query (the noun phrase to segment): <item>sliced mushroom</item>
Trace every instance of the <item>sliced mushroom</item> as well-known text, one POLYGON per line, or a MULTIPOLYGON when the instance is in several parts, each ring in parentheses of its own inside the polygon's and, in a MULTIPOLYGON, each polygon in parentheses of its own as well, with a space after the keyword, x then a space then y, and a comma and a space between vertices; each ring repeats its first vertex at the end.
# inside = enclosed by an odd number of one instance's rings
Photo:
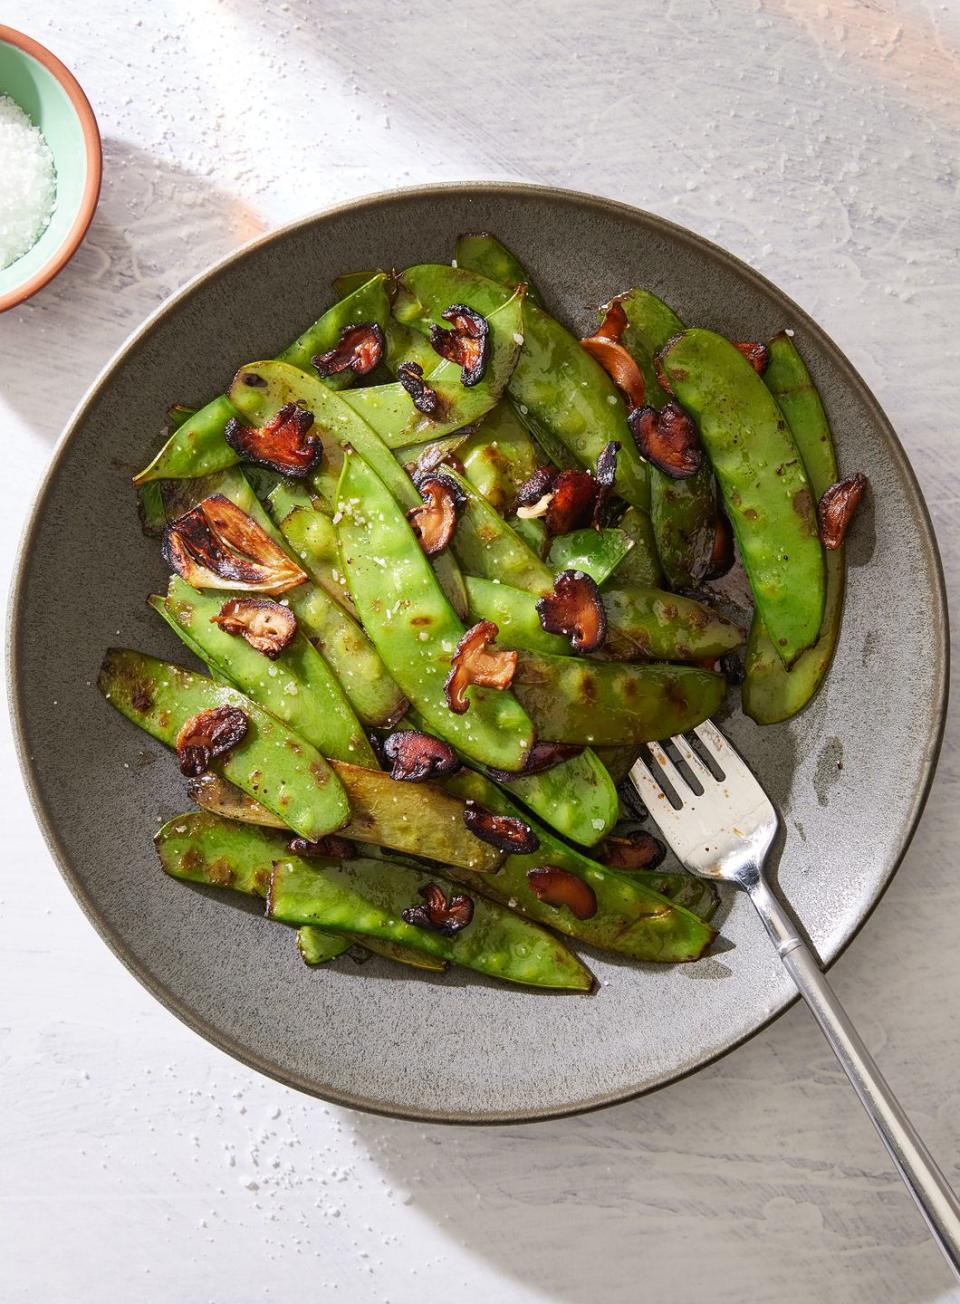
POLYGON ((571 872, 553 865, 544 865, 528 870, 527 877, 528 885, 540 901, 555 908, 567 907, 579 921, 589 919, 597 913, 597 902, 595 893, 588 883, 571 872))
POLYGON ((248 731, 248 719, 246 713, 238 707, 224 705, 219 707, 205 709, 186 721, 177 735, 176 748, 180 770, 186 777, 196 777, 206 772, 213 760, 222 755, 242 741, 248 731))
POLYGON ((417 904, 403 910, 401 916, 405 922, 419 928, 435 931, 448 936, 456 933, 469 925, 474 915, 474 904, 471 898, 463 894, 454 895, 448 900, 443 890, 435 883, 431 882, 421 887, 418 892, 424 899, 424 904, 417 904))
POLYGON ((850 523, 868 484, 866 476, 861 473, 857 473, 830 486, 823 494, 818 505, 817 514, 820 537, 825 549, 836 550, 842 546, 850 523))
POLYGON ((660 840, 645 830, 639 830, 628 836, 620 836, 607 838, 603 845, 602 862, 609 867, 619 870, 628 871, 654 868, 662 862, 666 853, 666 848, 660 840))
POLYGON ((329 834, 314 842, 301 837, 292 838, 288 844, 288 849, 291 853, 304 858, 326 857, 341 860, 349 860, 356 857, 356 847, 352 841, 334 834, 329 834))
POLYGON ((337 345, 331 350, 313 357, 312 364, 321 378, 326 378, 350 369, 358 378, 367 375, 379 364, 385 349, 384 333, 378 323, 370 321, 346 327, 341 334, 337 345))
POLYGON ((689 478, 698 472, 702 459, 702 451, 698 433, 692 420, 675 402, 669 402, 658 412, 650 406, 635 409, 628 414, 628 423, 641 455, 670 477, 677 479, 689 478))
POLYGON ((440 778, 454 773, 461 768, 457 755, 450 745, 426 733, 415 730, 400 730, 387 736, 381 745, 384 756, 391 764, 390 778, 398 781, 419 782, 440 778))
POLYGON ((310 432, 314 424, 314 418, 311 412, 295 403, 287 403, 262 427, 247 426, 235 417, 230 418, 224 429, 224 439, 244 460, 265 466, 287 476, 304 477, 320 463, 323 451, 320 435, 310 432))
POLYGON ((423 367, 412 361, 400 363, 397 369, 397 379, 411 397, 415 407, 423 414, 429 416, 437 415, 441 406, 439 394, 426 384, 423 378, 423 367))
POLYGON ((461 503, 465 501, 458 485, 442 475, 422 476, 417 484, 424 504, 407 511, 407 518, 425 553, 429 558, 445 551, 453 536, 458 516, 458 496, 461 503))
POLYGON ((535 519, 543 516, 549 507, 558 473, 551 467, 540 467, 518 490, 516 498, 516 515, 525 519, 535 519))
POLYGON ((567 533, 586 524, 591 520, 597 495, 597 485, 590 473, 584 470, 565 469, 559 472, 555 481, 552 494, 543 517, 548 534, 554 536, 567 533))
POLYGON ((521 770, 512 772, 487 766, 487 774, 496 781, 504 783, 531 775, 542 773, 582 753, 582 746, 548 741, 538 741, 533 744, 521 770))
POLYGON ((605 445, 597 459, 595 478, 596 490, 592 516, 592 525, 595 530, 602 530, 602 515, 615 484, 618 455, 621 447, 619 441, 610 441, 605 445))
POLYGON ((769 350, 763 342, 739 342, 733 341, 734 347, 746 358, 757 373, 762 375, 769 363, 769 350))
POLYGON ((536 604, 541 626, 545 631, 570 637, 572 650, 579 652, 593 652, 603 645, 607 631, 606 614, 598 587, 593 578, 580 571, 567 570, 559 573, 555 580, 553 593, 540 598, 536 604))
POLYGON ((498 626, 490 621, 481 621, 469 628, 460 640, 451 660, 451 669, 445 681, 445 694, 449 708, 457 714, 463 714, 470 707, 465 692, 469 685, 501 690, 508 688, 516 670, 519 653, 491 647, 499 632, 498 626))
POLYGON ((456 304, 450 306, 441 313, 443 319, 451 323, 453 329, 448 331, 437 325, 430 326, 430 342, 435 351, 442 357, 461 366, 461 383, 467 387, 472 387, 480 381, 485 373, 489 357, 490 339, 488 322, 484 317, 466 305, 456 304))
POLYGON ((163 533, 162 554, 169 567, 195 588, 232 589, 279 594, 304 582, 307 576, 255 521, 223 495, 216 494, 206 498, 197 506, 168 525, 163 533))
POLYGON ((218 615, 211 618, 211 622, 216 624, 228 634, 242 637, 256 650, 272 660, 277 658, 293 639, 297 629, 296 617, 290 608, 271 599, 263 598, 231 598, 224 603, 218 615))
POLYGON ((609 339, 617 343, 621 342, 628 324, 627 316, 618 295, 604 307, 604 317, 595 335, 609 339))
POLYGON ((541 842, 529 825, 517 817, 496 814, 472 799, 467 799, 464 804, 464 823, 468 830, 481 840, 507 853, 520 855, 530 854, 539 848, 541 842))
POLYGON ((645 383, 643 374, 634 358, 618 340, 604 334, 602 326, 595 335, 581 339, 581 344, 601 366, 624 396, 629 408, 643 405, 645 398, 645 383))
POLYGON ((719 512, 716 519, 714 538, 710 557, 706 571, 703 576, 704 581, 716 580, 727 574, 731 568, 735 559, 733 533, 728 518, 723 512, 719 512))

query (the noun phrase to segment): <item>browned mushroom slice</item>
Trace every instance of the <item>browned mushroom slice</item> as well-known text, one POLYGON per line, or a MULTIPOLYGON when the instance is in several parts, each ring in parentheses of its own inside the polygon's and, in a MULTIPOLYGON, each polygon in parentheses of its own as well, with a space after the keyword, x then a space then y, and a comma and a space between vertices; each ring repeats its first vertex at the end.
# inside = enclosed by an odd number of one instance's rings
POLYGON ((488 363, 490 344, 489 325, 484 317, 466 305, 456 304, 449 307, 441 313, 443 319, 451 323, 453 329, 448 331, 437 325, 430 326, 430 342, 435 351, 442 357, 461 366, 461 383, 467 387, 475 386, 483 377, 488 363))
POLYGON ((316 841, 310 841, 301 837, 294 837, 288 844, 288 848, 291 853, 304 858, 328 857, 340 860, 348 860, 356 857, 356 847, 352 841, 334 834, 328 834, 316 841))
POLYGON ((425 383, 423 369, 419 364, 409 361, 400 364, 397 369, 397 379, 411 397, 415 407, 423 414, 429 416, 437 415, 441 406, 439 394, 425 383))
POLYGON ((545 865, 528 870, 527 877, 529 886, 540 901, 555 908, 567 907, 579 921, 589 919, 597 913, 597 901, 594 891, 585 881, 569 871, 552 865, 545 865))
POLYGON ((507 853, 522 855, 536 851, 540 845, 540 839, 525 822, 516 817, 496 814, 472 799, 466 799, 464 806, 464 823, 468 830, 481 840, 507 853))
POLYGON ((543 516, 549 507, 558 473, 551 467, 539 467, 530 478, 521 485, 516 497, 516 513, 520 518, 533 519, 543 516))
POLYGON ((692 420, 676 403, 670 402, 659 412, 648 406, 632 410, 628 415, 628 423, 640 453, 665 474, 676 479, 688 478, 696 474, 701 464, 702 452, 698 433, 692 420))
POLYGON ((279 594, 304 582, 307 576, 255 521, 223 495, 217 494, 209 497, 167 526, 164 531, 161 550, 165 562, 194 588, 233 589, 279 594))
POLYGON ((473 917, 474 907, 472 898, 462 894, 454 895, 448 900, 440 886, 431 882, 420 888, 419 893, 424 899, 424 903, 411 906, 403 910, 401 916, 406 923, 419 928, 432 930, 447 935, 453 935, 469 925, 473 917))
POLYGON ((763 342, 739 342, 733 341, 734 347, 747 359, 758 374, 763 374, 769 363, 769 350, 763 342))
POLYGON ((617 459, 621 446, 618 441, 610 441, 605 445, 597 459, 595 478, 596 490, 592 516, 592 525, 595 530, 602 530, 602 515, 614 487, 617 465, 617 459))
POLYGON ((310 411, 294 403, 287 403, 262 427, 249 427, 235 417, 230 418, 224 429, 224 440, 245 460, 262 465, 288 476, 303 477, 316 467, 322 458, 323 449, 320 434, 310 434, 315 419, 310 411))
POLYGON ((850 523, 868 483, 866 476, 861 473, 857 473, 830 486, 824 493, 819 501, 817 513, 820 537, 825 549, 836 550, 842 546, 850 523))
POLYGON ((607 630, 606 614, 598 587, 593 578, 580 571, 567 570, 559 573, 555 580, 553 593, 540 598, 536 604, 541 626, 546 632, 570 636, 572 650, 579 652, 591 652, 597 650, 604 642, 607 630))
POLYGON ((290 608, 271 599, 261 598, 231 598, 222 606, 218 615, 211 618, 212 623, 217 623, 226 633, 242 637, 259 652, 273 660, 289 645, 297 630, 297 620, 290 608))
POLYGON ((595 335, 620 343, 628 324, 627 315, 618 296, 605 305, 605 315, 595 335))
POLYGON ((449 708, 457 714, 463 714, 470 707, 465 692, 469 685, 501 690, 508 688, 516 670, 519 653, 491 647, 499 632, 498 626, 490 621, 480 621, 465 632, 459 642, 451 660, 451 669, 445 681, 445 694, 449 708))
POLYGON ((456 754, 450 745, 426 733, 415 730, 400 730, 384 738, 382 749, 384 756, 391 764, 390 778, 398 781, 419 782, 440 778, 454 773, 461 768, 456 754))
POLYGON ((441 474, 421 477, 417 483, 424 504, 407 511, 407 517, 427 556, 434 556, 444 551, 451 541, 456 526, 459 506, 465 500, 458 486, 441 474))
POLYGON ((628 836, 607 838, 603 845, 602 863, 617 870, 629 871, 653 868, 659 865, 665 857, 666 849, 663 843, 649 832, 639 830, 628 836))
POLYGON ((312 364, 322 379, 350 370, 358 377, 366 376, 378 365, 384 353, 385 341, 383 331, 378 323, 371 321, 345 327, 336 346, 331 350, 313 357, 312 364))
POLYGON ((512 772, 487 766, 487 774, 498 782, 506 782, 531 775, 542 773, 582 753, 584 747, 574 744, 568 744, 549 741, 537 741, 532 746, 521 770, 512 772))
POLYGON ((544 515, 544 522, 548 533, 552 536, 567 533, 588 523, 592 517, 597 494, 597 485, 590 473, 584 470, 565 469, 557 475, 552 494, 544 515))
POLYGON ((225 705, 204 710, 184 722, 177 736, 176 747, 180 771, 187 777, 196 777, 206 772, 213 760, 222 755, 240 742, 245 737, 248 727, 247 715, 238 707, 225 705))
POLYGON ((729 521, 725 514, 720 512, 716 519, 714 539, 707 569, 702 578, 707 581, 719 579, 730 570, 735 559, 733 535, 729 521))
POLYGON ((645 384, 642 372, 633 357, 619 341, 602 333, 602 328, 595 335, 581 339, 581 344, 607 373, 623 395, 630 408, 643 405, 645 397, 645 384))

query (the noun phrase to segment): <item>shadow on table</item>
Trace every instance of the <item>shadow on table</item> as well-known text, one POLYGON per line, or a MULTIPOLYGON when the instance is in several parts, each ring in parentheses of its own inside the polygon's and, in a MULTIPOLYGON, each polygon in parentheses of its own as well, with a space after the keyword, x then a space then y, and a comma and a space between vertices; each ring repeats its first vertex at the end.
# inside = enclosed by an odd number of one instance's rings
POLYGON ((250 208, 206 180, 159 160, 131 145, 108 138, 104 140, 103 187, 97 213, 81 247, 57 277, 28 302, 0 316, 0 355, 3 359, 2 396, 41 438, 57 440, 76 402, 125 338, 170 294, 213 261, 264 230, 266 225, 250 208), (49 382, 38 387, 37 358, 45 360, 49 382))

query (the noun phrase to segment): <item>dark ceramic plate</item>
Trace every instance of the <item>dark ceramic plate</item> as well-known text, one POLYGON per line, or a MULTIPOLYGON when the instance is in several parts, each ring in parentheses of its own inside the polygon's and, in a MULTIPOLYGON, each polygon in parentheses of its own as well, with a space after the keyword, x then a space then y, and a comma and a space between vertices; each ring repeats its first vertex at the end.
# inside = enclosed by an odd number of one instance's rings
POLYGON ((26 537, 11 617, 11 674, 20 756, 41 823, 63 873, 96 928, 137 977, 177 1015, 224 1050, 286 1083, 344 1104, 423 1119, 473 1121, 530 1119, 590 1108, 656 1088, 735 1047, 787 1006, 794 993, 745 898, 725 903, 722 950, 697 964, 658 969, 587 955, 601 985, 593 997, 552 996, 498 986, 460 971, 432 980, 375 961, 308 972, 295 951, 293 934, 224 898, 170 881, 159 871, 150 839, 159 821, 190 805, 171 757, 103 703, 93 683, 105 647, 122 643, 183 661, 187 653, 143 603, 165 580, 158 547, 141 534, 128 476, 144 462, 171 401, 199 402, 221 391, 239 363, 276 353, 331 300, 330 278, 346 270, 448 259, 459 231, 492 229, 519 253, 556 313, 582 335, 596 322, 589 306, 635 284, 667 297, 684 319, 741 338, 763 338, 790 326, 824 396, 845 471, 866 470, 873 493, 854 530, 844 631, 831 676, 810 709, 792 724, 761 730, 735 711, 724 726, 758 772, 784 817, 786 839, 778 879, 825 961, 833 960, 874 907, 902 856, 921 811, 938 751, 946 691, 947 629, 940 562, 925 505, 898 439, 862 380, 823 332, 780 291, 724 251, 658 218, 609 201, 534 187, 483 184, 413 190, 362 200, 278 231, 218 265, 168 302, 124 347, 81 404, 59 447, 26 537))

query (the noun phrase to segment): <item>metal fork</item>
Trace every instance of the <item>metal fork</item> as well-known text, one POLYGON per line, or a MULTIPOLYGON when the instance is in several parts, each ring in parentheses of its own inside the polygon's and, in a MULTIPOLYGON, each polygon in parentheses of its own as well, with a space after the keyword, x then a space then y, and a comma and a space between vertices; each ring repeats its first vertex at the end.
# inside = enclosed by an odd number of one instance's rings
POLYGON ((652 743, 631 770, 631 780, 680 861, 692 874, 733 883, 747 890, 784 965, 817 1020, 954 1273, 960 1278, 960 1202, 916 1132, 834 993, 811 950, 801 938, 791 916, 772 893, 762 870, 778 826, 778 813, 737 751, 710 721, 693 730, 707 763, 683 735, 670 739, 680 761, 676 764, 662 743, 652 743))

